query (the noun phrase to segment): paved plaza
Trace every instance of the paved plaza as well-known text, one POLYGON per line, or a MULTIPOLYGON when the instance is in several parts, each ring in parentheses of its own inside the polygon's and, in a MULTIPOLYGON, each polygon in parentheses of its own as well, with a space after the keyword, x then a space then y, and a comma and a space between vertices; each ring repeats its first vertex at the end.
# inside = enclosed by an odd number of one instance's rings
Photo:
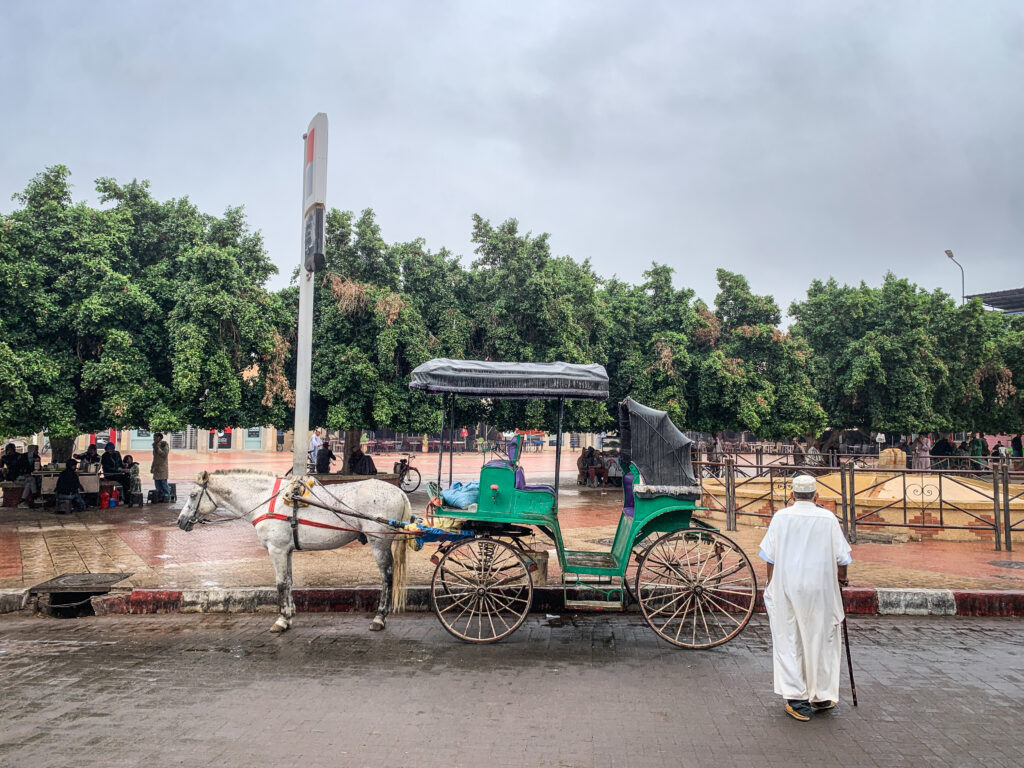
MULTIPOLYGON (((118 586, 144 588, 202 588, 264 586, 274 584, 270 562, 250 525, 241 521, 198 527, 190 533, 179 530, 174 522, 194 477, 200 470, 248 466, 283 473, 289 466, 289 455, 275 453, 182 455, 172 460, 172 479, 179 483, 178 504, 87 511, 73 516, 55 515, 49 510, 0 509, 0 589, 29 587, 65 573, 118 572, 134 574, 118 586)), ((864 541, 855 545, 850 573, 852 585, 867 587, 1024 590, 1024 547, 1012 553, 996 552, 991 543, 919 541, 891 544, 864 541)), ((567 453, 560 498, 560 521, 569 549, 608 550, 621 512, 621 489, 580 489, 575 483, 575 454, 567 453)), ((298 553, 293 561, 297 587, 376 585, 380 579, 369 548, 354 544, 339 551, 298 553)), ((755 555, 764 529, 744 525, 731 535, 746 550, 764 583, 764 565, 755 555)), ((528 477, 539 482, 552 479, 553 454, 526 454, 522 460, 528 477)), ((409 556, 410 583, 428 583, 433 567, 425 552, 409 556)), ((476 479, 482 459, 476 454, 456 455, 455 479, 476 479)), ((436 471, 436 453, 417 459, 425 478, 436 471)), ((422 513, 429 498, 423 486, 411 496, 414 511, 422 513)), ((381 470, 390 466, 395 457, 376 457, 381 470)), ((534 547, 546 550, 551 544, 539 538, 534 547)))
POLYGON ((845 668, 840 707, 803 724, 786 717, 772 689, 770 639, 765 618, 759 615, 736 641, 708 652, 678 650, 661 641, 635 616, 585 616, 562 622, 533 614, 520 632, 498 645, 471 646, 455 641, 428 615, 398 617, 383 633, 369 633, 365 616, 309 613, 282 637, 269 634, 264 617, 232 615, 183 615, 65 620, 0 616, 0 723, 0 766, 13 768, 163 766, 432 766, 478 768, 508 766, 654 766, 722 768, 760 766, 976 766, 1018 768, 1024 761, 1020 724, 1024 694, 1024 621, 1009 619, 859 617, 850 621, 860 706, 852 708, 845 668))

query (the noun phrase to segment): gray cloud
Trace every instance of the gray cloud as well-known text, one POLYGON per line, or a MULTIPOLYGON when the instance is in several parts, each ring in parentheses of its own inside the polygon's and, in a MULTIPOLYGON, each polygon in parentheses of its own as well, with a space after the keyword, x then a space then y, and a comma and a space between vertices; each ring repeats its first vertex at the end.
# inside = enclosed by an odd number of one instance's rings
POLYGON ((711 301, 717 265, 746 273, 757 291, 774 293, 784 308, 816 277, 876 283, 889 268, 920 283, 959 295, 959 274, 942 253, 951 247, 966 265, 968 293, 1024 285, 1024 141, 1024 7, 1017 2, 769 3, 418 3, 216 3, 59 3, 7 5, 0 35, 0 62, 6 75, 0 190, 5 199, 48 163, 69 164, 80 196, 91 197, 91 180, 102 175, 149 178, 159 198, 187 195, 208 211, 243 203, 286 280, 297 257, 302 130, 315 112, 326 111, 331 122, 328 204, 343 208, 374 207, 389 241, 420 237, 471 258, 470 214, 519 218, 525 229, 551 232, 555 251, 591 260, 599 273, 636 280, 652 259, 676 267, 679 282, 711 301))

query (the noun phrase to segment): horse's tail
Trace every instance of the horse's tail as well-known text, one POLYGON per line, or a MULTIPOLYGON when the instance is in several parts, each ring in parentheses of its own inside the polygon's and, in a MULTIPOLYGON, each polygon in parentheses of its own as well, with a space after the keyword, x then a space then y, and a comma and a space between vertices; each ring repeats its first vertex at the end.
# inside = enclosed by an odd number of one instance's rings
MULTIPOLYGON (((397 613, 403 611, 406 605, 407 586, 408 576, 406 564, 406 556, 408 549, 408 542, 404 536, 395 536, 391 546, 393 560, 392 598, 391 613, 397 613)), ((410 521, 412 514, 412 508, 407 494, 401 492, 404 504, 404 508, 401 520, 410 521)))

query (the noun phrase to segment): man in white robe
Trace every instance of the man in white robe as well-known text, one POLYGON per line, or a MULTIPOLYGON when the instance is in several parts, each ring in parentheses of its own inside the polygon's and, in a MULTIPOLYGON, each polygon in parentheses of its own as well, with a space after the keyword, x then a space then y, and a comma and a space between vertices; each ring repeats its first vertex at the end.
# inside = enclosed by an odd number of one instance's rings
POLYGON ((786 699, 785 712, 796 719, 806 722, 814 712, 833 708, 838 698, 841 658, 841 626, 844 616, 840 586, 847 584, 847 566, 851 560, 851 550, 833 513, 815 504, 817 497, 816 480, 810 475, 797 475, 792 482, 794 504, 775 513, 760 546, 760 555, 768 564, 768 582, 763 595, 772 631, 775 692, 786 699))

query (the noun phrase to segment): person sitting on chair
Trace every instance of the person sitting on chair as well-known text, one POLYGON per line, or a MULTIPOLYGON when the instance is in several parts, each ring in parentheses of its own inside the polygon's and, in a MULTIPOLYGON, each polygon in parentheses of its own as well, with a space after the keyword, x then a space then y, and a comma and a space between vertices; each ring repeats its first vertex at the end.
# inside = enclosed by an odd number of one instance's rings
POLYGON ((331 461, 336 459, 335 455, 328 444, 324 443, 319 449, 316 456, 316 470, 317 474, 329 474, 331 469, 331 461))
POLYGON ((76 470, 78 462, 71 458, 67 463, 65 468, 58 476, 55 488, 55 492, 57 500, 71 500, 74 510, 83 510, 86 506, 82 493, 84 490, 81 484, 76 470))
POLYGON ((127 485, 126 489, 129 493, 140 494, 142 493, 141 481, 140 477, 141 465, 137 462, 135 462, 132 455, 126 454, 123 460, 122 469, 127 477, 127 485))
POLYGON ((607 485, 607 469, 604 464, 600 455, 596 454, 593 447, 588 447, 585 452, 585 456, 587 476, 587 484, 597 487, 599 481, 607 485))
POLYGON ((577 475, 577 485, 585 485, 587 481, 587 451, 583 450, 577 460, 578 477, 577 475))
POLYGON ((357 448, 350 454, 349 467, 352 474, 363 475, 377 475, 377 470, 371 457, 365 455, 360 448, 357 448))
POLYGON ((122 487, 122 496, 128 492, 127 481, 127 476, 124 472, 123 465, 123 459, 112 442, 108 442, 105 446, 101 458, 101 463, 104 479, 108 481, 117 483, 122 487))
POLYGON ((80 460, 84 472, 88 466, 101 464, 101 458, 98 452, 97 445, 93 443, 90 444, 85 452, 75 455, 75 458, 80 460))

